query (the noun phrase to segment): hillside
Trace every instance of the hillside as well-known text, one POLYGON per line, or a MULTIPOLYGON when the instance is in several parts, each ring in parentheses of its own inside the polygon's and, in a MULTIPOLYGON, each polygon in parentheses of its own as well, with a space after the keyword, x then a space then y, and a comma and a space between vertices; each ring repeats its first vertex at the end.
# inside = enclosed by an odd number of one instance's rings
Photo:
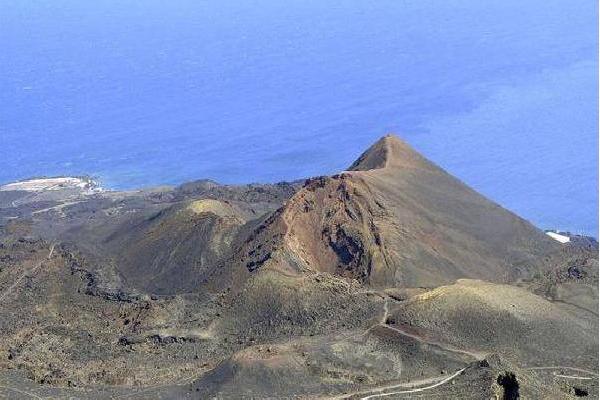
POLYGON ((561 244, 519 217, 477 193, 395 137, 388 134, 363 153, 345 172, 291 183, 239 185, 223 185, 208 180, 128 192, 69 187, 3 189, 0 204, 0 398, 167 399, 376 399, 432 398, 475 399, 568 399, 598 396, 598 243, 590 238, 561 244))
POLYGON ((357 279, 373 286, 435 287, 462 278, 474 278, 497 282, 503 282, 530 277, 542 268, 537 262, 540 256, 555 251, 560 246, 531 224, 487 199, 421 156, 395 136, 388 135, 373 145, 347 171, 335 176, 310 179, 278 212, 273 215, 255 232, 242 257, 249 271, 267 265, 272 268, 299 272, 305 270, 322 271, 357 279))

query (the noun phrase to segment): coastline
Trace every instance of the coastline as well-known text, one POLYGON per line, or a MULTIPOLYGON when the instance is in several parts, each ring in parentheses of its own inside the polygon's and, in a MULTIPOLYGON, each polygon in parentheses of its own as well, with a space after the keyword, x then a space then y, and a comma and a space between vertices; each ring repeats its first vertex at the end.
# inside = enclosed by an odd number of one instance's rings
MULTIPOLYGON (((62 192, 69 193, 69 200, 74 195, 88 196, 96 194, 119 194, 147 192, 169 192, 174 190, 178 187, 184 187, 201 182, 209 182, 216 186, 231 187, 261 185, 261 183, 235 184, 224 184, 208 179, 203 179, 188 181, 176 186, 166 185, 159 185, 123 190, 107 188, 101 185, 99 178, 88 175, 79 175, 73 176, 63 175, 55 176, 37 176, 0 184, 0 192, 27 192, 31 195, 46 193, 58 194, 62 192)), ((573 241, 598 241, 598 235, 585 231, 545 226, 539 226, 534 224, 547 235, 563 244, 573 241)), ((297 184, 304 180, 298 180, 291 182, 278 182, 273 184, 297 184)))
POLYGON ((51 191, 70 189, 79 189, 85 192, 99 193, 106 190, 101 187, 97 180, 89 176, 55 176, 53 177, 34 177, 13 182, 6 183, 0 185, 0 191, 24 191, 28 192, 51 191))

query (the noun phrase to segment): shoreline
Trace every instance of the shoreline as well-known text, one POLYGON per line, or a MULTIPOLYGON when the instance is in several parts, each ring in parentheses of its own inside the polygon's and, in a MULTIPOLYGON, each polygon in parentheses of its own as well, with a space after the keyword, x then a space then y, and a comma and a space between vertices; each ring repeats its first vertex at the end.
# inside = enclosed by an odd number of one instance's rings
POLYGON ((17 181, 0 184, 0 192, 15 191, 37 192, 48 191, 55 191, 69 189, 78 189, 87 192, 97 193, 100 192, 105 191, 95 179, 89 176, 55 176, 53 177, 34 177, 17 181))
MULTIPOLYGON (((153 185, 128 189, 108 188, 101 186, 99 178, 88 175, 77 175, 73 176, 65 175, 58 175, 56 176, 35 176, 10 182, 0 183, 0 192, 20 191, 34 193, 38 193, 50 191, 70 190, 78 190, 84 195, 89 195, 101 193, 129 193, 142 192, 165 191, 175 190, 176 188, 190 183, 201 182, 209 182, 213 185, 234 187, 237 186, 248 186, 265 184, 257 182, 247 183, 238 183, 234 184, 222 183, 207 178, 188 181, 182 183, 178 185, 153 185)), ((567 238, 573 239, 582 238, 591 238, 598 241, 598 232, 591 233, 584 230, 572 229, 564 229, 546 226, 533 225, 552 238, 562 243, 568 243, 567 238)), ((294 183, 304 181, 304 178, 292 181, 283 181, 266 184, 294 183)))

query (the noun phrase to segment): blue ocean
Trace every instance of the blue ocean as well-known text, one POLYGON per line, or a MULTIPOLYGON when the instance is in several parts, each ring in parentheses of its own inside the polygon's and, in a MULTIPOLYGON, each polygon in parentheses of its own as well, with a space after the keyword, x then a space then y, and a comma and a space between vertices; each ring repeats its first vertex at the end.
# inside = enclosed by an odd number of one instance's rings
POLYGON ((598 235, 598 2, 590 0, 388 0, 364 1, 290 0, 282 1, 142 0, 47 0, 13 1, 0 1, 0 183, 41 175, 93 175, 109 188, 127 189, 209 178, 225 183, 272 182, 333 173, 344 169, 377 138, 389 132, 396 132, 420 152, 479 191, 541 227, 598 235))

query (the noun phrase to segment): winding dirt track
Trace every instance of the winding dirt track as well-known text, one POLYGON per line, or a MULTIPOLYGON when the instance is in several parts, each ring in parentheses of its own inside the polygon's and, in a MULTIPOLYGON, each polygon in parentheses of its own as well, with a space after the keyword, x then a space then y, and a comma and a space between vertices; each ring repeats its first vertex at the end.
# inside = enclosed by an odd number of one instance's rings
POLYGON ((387 319, 389 315, 389 311, 388 298, 386 297, 383 307, 384 311, 384 314, 379 325, 391 330, 402 335, 432 346, 434 346, 446 351, 468 356, 473 358, 479 361, 485 359, 487 353, 470 351, 456 348, 452 346, 440 343, 440 342, 431 340, 427 340, 419 335, 413 334, 404 330, 403 329, 386 324, 387 319))
MULTIPOLYGON (((446 377, 431 377, 416 382, 387 385, 370 389, 347 394, 330 398, 331 400, 344 399, 348 399, 357 396, 364 396, 359 399, 364 400, 400 394, 404 394, 417 393, 433 389, 443 385, 447 383, 464 372, 466 368, 463 368, 446 377), (412 388, 406 390, 387 392, 387 391, 400 388, 412 388), (434 383, 428 386, 414 387, 419 385, 434 382, 434 383)), ((458 349, 432 341, 428 341, 417 335, 411 334, 398 328, 387 325, 386 322, 389 316, 389 297, 383 293, 371 292, 383 297, 384 299, 382 316, 379 321, 360 334, 353 335, 354 337, 364 335, 376 327, 380 326, 391 330, 402 335, 426 344, 440 348, 443 350, 470 356, 477 360, 485 359, 485 354, 458 349)))
POLYGON ((451 375, 446 377, 433 377, 413 382, 382 386, 380 387, 356 392, 330 398, 332 400, 338 400, 349 399, 360 395, 359 400, 365 400, 401 394, 407 394, 424 392, 438 387, 444 385, 463 373, 467 368, 462 368, 451 375), (393 390, 400 388, 410 388, 405 390, 393 390), (432 382, 432 384, 425 386, 418 386, 432 382))
POLYGON ((530 370, 545 370, 564 369, 584 373, 596 376, 598 375, 598 371, 592 371, 584 369, 566 366, 542 366, 538 367, 531 367, 525 368, 523 369, 530 370))
POLYGON ((567 375, 561 373, 553 372, 553 375, 556 377, 568 379, 589 380, 598 379, 598 372, 596 372, 580 368, 571 367, 565 366, 543 366, 539 367, 535 367, 523 368, 529 370, 567 370, 587 374, 592 376, 567 375))
MULTIPOLYGON (((348 399, 356 397, 361 400, 367 400, 397 395, 425 392, 439 387, 450 382, 455 378, 461 375, 467 369, 465 367, 448 376, 438 376, 426 378, 416 381, 390 385, 386 385, 327 398, 331 400, 337 400, 348 399)), ((380 296, 384 299, 382 316, 379 321, 360 333, 356 333, 322 344, 329 344, 365 335, 377 327, 383 327, 402 335, 426 344, 437 347, 443 350, 469 356, 477 360, 485 359, 486 354, 456 348, 436 341, 428 340, 420 336, 406 331, 400 328, 391 326, 386 323, 390 313, 389 308, 389 297, 381 292, 369 291, 369 293, 380 296)), ((139 391, 114 397, 116 399, 132 399, 143 395, 145 399, 150 394, 166 387, 181 386, 188 384, 203 375, 206 371, 200 374, 196 373, 182 378, 170 383, 141 387, 139 391)), ((590 380, 598 378, 598 374, 593 371, 579 368, 563 366, 541 366, 524 368, 528 370, 567 370, 585 374, 589 376, 564 375, 553 371, 553 376, 568 379, 590 380)), ((26 271, 0 296, 0 300, 4 299, 19 283, 26 276, 34 272, 42 266, 44 262, 52 257, 55 245, 52 243, 48 256, 33 267, 26 271)), ((46 398, 33 393, 11 387, 0 385, 0 388, 15 392, 39 400, 43 400, 46 398)))
MULTIPOLYGON (((416 393, 425 391, 433 389, 447 383, 464 372, 466 368, 462 368, 451 375, 445 378, 434 384, 428 386, 412 389, 400 391, 395 391, 384 393, 377 393, 368 395, 360 398, 362 400, 366 400, 376 398, 389 396, 393 395, 404 394, 416 393)), ((381 388, 374 391, 377 392, 383 392, 387 390, 395 389, 403 385, 396 385, 385 388, 381 388)))
POLYGON ((399 328, 388 325, 381 325, 386 328, 398 333, 402 335, 441 349, 445 351, 459 354, 468 356, 473 358, 476 360, 482 360, 486 358, 487 353, 478 352, 474 352, 460 349, 447 345, 441 343, 436 341, 428 341, 417 335, 412 334, 399 328))

